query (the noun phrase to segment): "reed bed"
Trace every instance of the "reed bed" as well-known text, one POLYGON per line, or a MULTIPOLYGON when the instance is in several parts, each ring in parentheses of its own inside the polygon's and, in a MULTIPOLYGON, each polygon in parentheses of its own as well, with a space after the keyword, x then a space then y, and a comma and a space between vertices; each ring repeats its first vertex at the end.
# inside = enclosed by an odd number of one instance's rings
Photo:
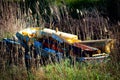
MULTIPOLYGON (((40 14, 39 9, 36 5, 36 11, 38 11, 37 14, 32 15, 32 12, 29 8, 28 11, 25 7, 25 3, 21 4, 18 2, 5 2, 2 0, 0 0, 0 39, 4 38, 5 37, 11 38, 16 32, 24 28, 33 26, 46 27, 54 29, 55 29, 57 26, 60 31, 72 33, 78 35, 81 40, 105 39, 111 38, 116 40, 114 47, 114 48, 110 54, 110 58, 109 62, 103 63, 97 63, 93 64, 81 62, 82 63, 75 62, 75 65, 71 65, 71 63, 69 59, 63 59, 60 63, 58 62, 55 63, 50 60, 47 61, 45 58, 41 60, 40 58, 36 58, 32 57, 28 62, 29 66, 29 70, 27 66, 26 68, 25 57, 25 52, 24 48, 20 45, 14 45, 16 44, 11 45, 3 43, 1 39, 0 43, 0 80, 57 80, 55 79, 62 80, 89 80, 87 79, 94 80, 119 80, 120 76, 120 57, 119 53, 120 49, 120 37, 119 39, 120 33, 120 24, 119 20, 117 24, 115 24, 111 23, 108 17, 104 18, 96 8, 79 10, 76 9, 78 17, 78 19, 74 19, 69 13, 69 9, 64 5, 61 7, 49 5, 49 6, 51 10, 51 15, 48 16, 50 21, 46 22, 42 16, 40 14), (37 16, 35 15, 39 16, 39 19, 34 17, 37 16), (42 60, 44 64, 42 64, 42 60)), ((34 54, 34 53, 33 49, 28 52, 32 55, 34 54)))

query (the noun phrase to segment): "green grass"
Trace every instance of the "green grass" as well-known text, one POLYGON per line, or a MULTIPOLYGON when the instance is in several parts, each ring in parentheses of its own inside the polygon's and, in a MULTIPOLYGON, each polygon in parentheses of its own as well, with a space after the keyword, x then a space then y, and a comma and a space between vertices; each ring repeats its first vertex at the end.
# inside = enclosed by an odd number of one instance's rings
POLYGON ((111 61, 106 63, 83 63, 85 62, 77 63, 76 61, 75 65, 71 65, 70 62, 71 61, 67 59, 65 60, 64 60, 59 63, 52 63, 45 66, 42 66, 37 69, 33 68, 30 69, 32 70, 26 71, 25 67, 16 66, 14 65, 6 66, 6 68, 1 70, 0 73, 0 80, 9 80, 7 79, 12 80, 119 80, 120 76, 120 71, 119 73, 120 68, 120 64, 116 63, 112 64, 112 62, 111 61))
POLYGON ((107 65, 103 63, 101 64, 90 64, 86 65, 85 63, 76 63, 76 65, 72 66, 74 65, 69 64, 69 61, 65 60, 67 61, 64 61, 59 64, 57 63, 53 65, 48 65, 45 67, 44 68, 45 72, 46 72, 45 74, 48 79, 53 80, 57 80, 55 79, 60 80, 89 80, 87 79, 92 80, 112 80, 115 78, 111 76, 109 72, 105 72, 107 71, 105 67, 102 65, 107 65), (104 68, 105 70, 105 71, 103 70, 104 68))
POLYGON ((0 35, 0 40, 3 40, 3 38, 12 38, 13 34, 14 33, 9 32, 5 32, 0 34, 5 34, 1 36, 0 35))
MULTIPOLYGON (((33 64, 31 63, 32 66, 30 70, 27 71, 25 65, 18 62, 17 64, 19 65, 15 66, 12 62, 11 65, 8 65, 8 63, 9 57, 7 57, 8 53, 7 55, 5 54, 3 59, 3 55, 0 55, 1 56, 2 56, 0 59, 0 80, 119 80, 120 78, 120 62, 114 58, 111 57, 115 57, 118 55, 110 57, 110 60, 106 62, 106 61, 101 63, 95 62, 91 62, 87 63, 83 62, 75 62, 74 66, 69 59, 62 60, 61 62, 51 63, 48 64, 44 66, 44 65, 39 66, 41 67, 36 68, 34 63, 34 59, 32 59, 33 64)), ((2 51, 0 48, 0 52, 2 51)), ((115 54, 115 53, 116 52, 112 53, 115 54)), ((4 54, 2 53, 0 53, 0 54, 4 54)))

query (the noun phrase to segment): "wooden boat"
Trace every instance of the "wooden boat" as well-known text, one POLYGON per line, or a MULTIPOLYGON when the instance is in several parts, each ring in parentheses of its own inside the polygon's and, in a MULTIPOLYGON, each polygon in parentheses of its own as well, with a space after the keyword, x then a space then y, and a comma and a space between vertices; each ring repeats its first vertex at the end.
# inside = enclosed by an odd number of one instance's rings
POLYGON ((115 40, 113 39, 104 39, 100 40, 92 40, 82 41, 79 43, 83 44, 94 47, 100 49, 102 53, 110 53, 113 48, 114 48, 114 44, 115 40))
MULTIPOLYGON (((3 41, 4 42, 7 44, 7 48, 6 49, 10 48, 9 53, 13 48, 13 52, 17 53, 16 51, 18 50, 16 46, 22 47, 23 48, 24 46, 24 51, 25 63, 27 64, 30 59, 33 58, 37 59, 38 54, 39 55, 41 59, 45 60, 48 59, 50 58, 48 57, 52 57, 53 59, 57 59, 58 61, 62 59, 63 57, 74 58, 79 62, 84 61, 99 61, 103 60, 108 57, 108 55, 104 55, 103 52, 108 53, 110 53, 110 50, 107 51, 106 48, 107 45, 110 49, 112 47, 108 45, 111 45, 112 41, 112 39, 102 40, 97 40, 83 41, 79 40, 77 35, 72 34, 63 32, 57 30, 47 29, 49 28, 32 27, 33 28, 28 28, 20 31, 16 33, 17 40, 14 40, 5 38, 3 41), (33 50, 34 51, 34 55, 32 52, 29 52, 33 50), (10 45, 13 44, 15 45, 10 45)), ((0 47, 0 51, 2 49, 1 45, 0 47)), ((1 42, 0 44, 2 44, 1 42)))
POLYGON ((17 36, 19 40, 21 40, 22 43, 26 43, 28 45, 33 44, 33 46, 35 41, 36 41, 40 42, 43 46, 44 48, 48 48, 56 51, 57 53, 58 51, 62 53, 64 52, 69 53, 73 52, 71 53, 74 54, 74 56, 80 56, 78 57, 85 56, 83 57, 88 56, 93 56, 93 54, 99 54, 100 52, 100 50, 99 49, 94 47, 90 45, 83 44, 81 43, 82 41, 78 39, 78 36, 73 34, 62 32, 57 30, 53 30, 48 28, 42 28, 36 27, 34 28, 28 28, 21 31, 17 33, 16 32, 16 36, 17 36), (60 45, 59 47, 57 46, 60 45))

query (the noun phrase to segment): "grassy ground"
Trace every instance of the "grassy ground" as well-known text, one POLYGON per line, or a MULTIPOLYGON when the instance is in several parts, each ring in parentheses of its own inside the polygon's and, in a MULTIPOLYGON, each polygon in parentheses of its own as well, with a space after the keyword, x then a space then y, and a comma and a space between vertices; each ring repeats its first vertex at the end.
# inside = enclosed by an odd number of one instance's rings
POLYGON ((76 63, 74 66, 70 64, 69 60, 65 60, 60 63, 51 64, 44 66, 39 67, 38 69, 34 69, 34 68, 27 72, 23 67, 12 66, 7 68, 5 71, 1 72, 0 71, 1 76, 0 74, 0 80, 9 80, 7 79, 12 80, 89 80, 87 79, 92 80, 119 80, 120 76, 119 72, 117 68, 119 68, 119 65, 114 65, 114 68, 112 64, 106 63, 98 63, 100 64, 96 63, 92 64, 86 63, 88 64, 84 63, 76 63))

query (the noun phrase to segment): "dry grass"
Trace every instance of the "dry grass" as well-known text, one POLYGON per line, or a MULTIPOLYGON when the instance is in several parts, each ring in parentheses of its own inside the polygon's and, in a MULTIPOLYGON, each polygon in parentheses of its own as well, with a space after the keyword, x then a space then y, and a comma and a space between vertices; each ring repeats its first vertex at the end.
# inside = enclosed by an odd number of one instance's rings
MULTIPOLYGON (((74 19, 69 15, 67 10, 66 7, 62 7, 61 9, 64 15, 62 17, 57 6, 53 8, 53 12, 57 14, 51 14, 55 17, 57 15, 56 24, 55 22, 50 15, 51 20, 50 23, 47 23, 42 19, 39 21, 41 25, 55 29, 58 26, 59 30, 71 33, 76 34, 78 35, 80 39, 84 40, 91 39, 99 39, 112 38, 116 39, 116 42, 115 47, 113 51, 110 55, 110 62, 106 63, 88 65, 82 64, 77 64, 77 62, 75 67, 71 65, 70 64, 68 60, 68 62, 64 61, 60 64, 58 63, 54 64, 50 64, 46 66, 36 66, 34 57, 32 59, 30 63, 31 63, 31 67, 30 71, 27 71, 25 65, 24 55, 24 51, 22 47, 18 45, 12 45, 12 47, 8 47, 4 44, 0 42, 0 79, 3 80, 29 80, 33 79, 38 80, 52 80, 56 79, 63 80, 79 79, 86 80, 88 79, 99 80, 107 79, 112 80, 119 80, 120 76, 120 71, 119 73, 120 67, 120 57, 119 53, 120 49, 120 37, 119 39, 120 33, 120 29, 119 22, 116 24, 109 23, 109 19, 107 19, 101 16, 99 12, 95 9, 91 11, 87 10, 83 10, 79 11, 78 16, 79 14, 79 19, 74 19)), ((2 0, 0 0, 0 38, 9 37, 10 37, 15 33, 23 28, 30 26, 36 26, 36 19, 34 20, 32 15, 30 14, 23 13, 20 9, 20 7, 19 3, 6 3, 8 2, 3 3, 2 0)))

